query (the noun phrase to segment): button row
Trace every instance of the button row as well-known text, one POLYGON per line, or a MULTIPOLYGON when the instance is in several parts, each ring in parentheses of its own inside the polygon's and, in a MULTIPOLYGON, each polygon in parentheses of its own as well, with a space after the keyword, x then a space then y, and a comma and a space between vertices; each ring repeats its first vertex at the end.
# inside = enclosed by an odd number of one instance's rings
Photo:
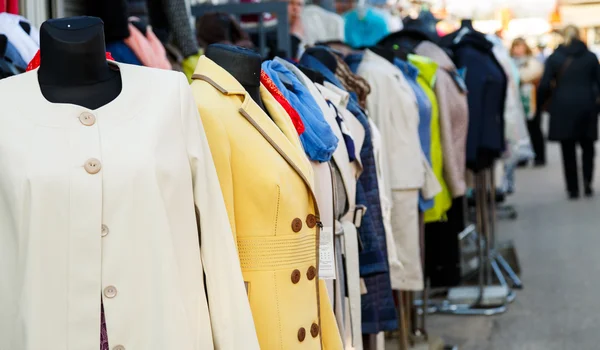
MULTIPOLYGON (((315 323, 313 323, 310 329, 311 337, 315 338, 319 335, 320 329, 319 325, 315 323)), ((305 340, 306 336, 306 331, 304 327, 301 327, 298 331, 297 335, 299 342, 303 342, 305 340)))
MULTIPOLYGON (((291 227, 292 227, 293 232, 300 232, 303 226, 302 220, 298 218, 294 218, 296 219, 293 219, 291 227)), ((317 224, 317 219, 315 215, 311 214, 309 214, 306 219, 306 224, 310 229, 314 228, 317 224)))
MULTIPOLYGON (((293 270, 291 276, 291 280, 293 284, 297 284, 300 281, 301 277, 301 273, 298 269, 294 269, 296 270, 293 270)), ((309 281, 311 281, 315 278, 317 274, 317 270, 314 266, 310 266, 307 271, 306 275, 309 281)))

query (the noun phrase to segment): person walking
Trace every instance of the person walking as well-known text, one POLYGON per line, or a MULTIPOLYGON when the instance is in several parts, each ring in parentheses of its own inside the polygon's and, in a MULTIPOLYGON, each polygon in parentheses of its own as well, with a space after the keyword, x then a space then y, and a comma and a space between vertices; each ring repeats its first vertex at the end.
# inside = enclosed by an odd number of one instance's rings
POLYGON ((592 183, 593 179, 595 151, 595 142, 598 137, 598 108, 597 101, 600 83, 600 65, 595 54, 589 51, 585 43, 580 40, 578 27, 573 26, 567 26, 564 32, 564 44, 559 46, 555 52, 547 59, 543 76, 538 89, 538 106, 542 106, 547 102, 550 115, 549 141, 561 142, 564 175, 569 198, 578 199, 580 192, 577 159, 577 144, 582 148, 582 158, 583 180, 585 195, 589 197, 593 195, 592 183))
POLYGON ((536 90, 542 76, 544 68, 542 64, 534 57, 531 49, 523 38, 518 38, 513 41, 510 52, 513 59, 519 71, 520 83, 520 92, 527 119, 527 125, 535 157, 534 162, 535 166, 544 166, 546 162, 545 140, 541 128, 541 113, 537 113, 536 96, 536 90))

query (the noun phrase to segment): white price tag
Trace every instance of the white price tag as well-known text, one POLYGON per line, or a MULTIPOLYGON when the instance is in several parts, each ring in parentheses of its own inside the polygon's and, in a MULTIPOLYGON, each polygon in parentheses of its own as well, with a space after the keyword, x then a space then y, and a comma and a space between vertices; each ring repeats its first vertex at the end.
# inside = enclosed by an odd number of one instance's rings
POLYGON ((325 280, 336 279, 335 268, 334 241, 333 227, 322 227, 320 234, 319 257, 319 278, 325 280))

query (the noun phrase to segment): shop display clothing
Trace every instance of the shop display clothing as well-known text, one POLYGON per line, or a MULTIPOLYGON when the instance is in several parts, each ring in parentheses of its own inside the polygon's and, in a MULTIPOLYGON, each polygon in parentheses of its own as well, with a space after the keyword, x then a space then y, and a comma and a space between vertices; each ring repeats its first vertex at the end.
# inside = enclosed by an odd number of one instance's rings
POLYGON ((338 139, 333 133, 330 126, 325 120, 323 113, 306 87, 283 65, 279 62, 275 61, 264 61, 261 68, 269 75, 286 98, 299 113, 305 125, 305 132, 300 135, 300 139, 306 153, 311 161, 326 162, 330 160, 338 144, 338 139), (289 86, 284 85, 284 81, 288 81, 289 86))
POLYGON ((390 32, 388 26, 385 16, 370 7, 365 7, 364 5, 356 8, 344 14, 345 28, 345 35, 346 43, 355 48, 368 47, 375 45, 390 32))
MULTIPOLYGON (((363 127, 365 132, 364 141, 360 150, 360 158, 363 171, 357 184, 356 197, 357 205, 364 205, 368 208, 358 229, 362 247, 360 254, 360 272, 363 277, 369 293, 362 296, 361 311, 363 333, 375 334, 381 331, 397 329, 398 323, 396 311, 393 300, 389 274, 385 236, 377 178, 377 174, 369 123, 358 103, 356 97, 351 97, 348 102, 347 108, 360 123, 363 127)), ((357 81, 350 81, 353 75, 347 74, 340 75, 340 78, 345 80, 343 85, 339 78, 317 59, 308 54, 303 54, 300 63, 321 73, 328 83, 335 85, 338 89, 344 89, 344 85, 349 86, 361 86, 357 81)), ((338 69, 335 73, 350 71, 349 67, 343 62, 338 62, 338 69)))
POLYGON ((467 102, 467 92, 464 88, 464 81, 458 73, 455 65, 443 49, 429 41, 423 41, 414 49, 417 54, 429 58, 435 62, 438 66, 434 88, 438 104, 440 132, 443 154, 443 166, 444 178, 453 197, 456 198, 464 195, 466 190, 465 176, 466 172, 466 162, 465 157, 469 119, 469 114, 467 102))
MULTIPOLYGON (((343 190, 338 191, 345 199, 344 203, 336 203, 343 208, 335 211, 341 214, 336 218, 341 223, 343 234, 343 243, 345 262, 345 275, 347 295, 346 309, 348 310, 345 322, 344 336, 345 344, 349 344, 356 350, 362 349, 361 312, 361 303, 358 234, 354 219, 356 204, 356 188, 357 180, 362 170, 358 156, 354 156, 354 161, 350 161, 348 149, 339 146, 334 154, 334 160, 341 179, 343 190)), ((348 128, 347 132, 351 133, 353 141, 357 147, 361 147, 364 140, 365 133, 361 124, 357 122, 346 108, 349 98, 349 93, 325 82, 326 86, 316 84, 317 88, 328 103, 329 108, 335 113, 335 118, 344 118, 347 122, 348 128)), ((339 134, 343 133, 340 127, 339 134)))
POLYGON ((436 95, 433 89, 435 84, 438 67, 436 63, 426 57, 415 55, 409 55, 409 62, 416 66, 419 71, 417 81, 430 100, 432 106, 431 123, 431 158, 432 168, 441 188, 434 198, 434 206, 425 212, 424 219, 426 223, 444 220, 446 211, 451 207, 452 201, 452 197, 445 180, 443 168, 444 164, 443 159, 445 155, 443 152, 441 140, 441 132, 439 116, 439 109, 436 95))
POLYGON ((259 87, 262 103, 268 111, 269 116, 251 98, 249 94, 234 77, 207 57, 202 55, 195 72, 192 88, 207 135, 223 193, 233 234, 236 239, 244 279, 261 349, 321 349, 342 349, 341 339, 324 283, 318 279, 318 261, 319 213, 314 194, 314 176, 290 117, 264 86, 259 87))
POLYGON ((331 41, 344 42, 344 19, 335 12, 329 11, 318 5, 310 4, 304 7, 302 14, 302 21, 304 29, 304 33, 303 37, 305 44, 310 45, 331 41))
POLYGON ((542 106, 549 100, 548 111, 550 115, 548 138, 551 141, 577 141, 598 140, 598 106, 596 101, 600 93, 600 69, 597 57, 589 50, 584 43, 575 39, 569 46, 562 45, 547 59, 543 76, 538 89, 538 106, 542 106), (560 74, 560 78, 556 85, 553 90, 550 83, 560 74), (568 58, 572 60, 568 67, 562 68, 568 58), (564 68, 563 74, 559 73, 564 68))
POLYGON ((0 13, 0 33, 6 36, 11 44, 15 47, 22 58, 26 62, 28 62, 32 59, 39 48, 39 31, 27 20, 20 16, 7 13, 0 13), (20 26, 19 22, 25 22, 31 25, 30 33, 28 33, 20 26))
POLYGON ((424 184, 425 174, 428 164, 421 148, 418 131, 419 123, 419 114, 417 101, 414 93, 401 71, 391 62, 369 50, 366 50, 362 61, 356 72, 367 81, 371 87, 371 92, 367 98, 367 108, 370 117, 381 131, 386 156, 382 162, 383 170, 390 183, 383 184, 388 197, 392 189, 420 189, 424 184))
POLYGON ((24 71, 27 67, 27 64, 23 59, 16 48, 13 46, 11 42, 7 41, 6 44, 6 48, 4 53, 0 53, 0 57, 2 57, 6 58, 16 67, 24 71))
POLYGON ((496 59, 492 51, 493 46, 482 33, 471 31, 457 37, 458 42, 452 45, 452 49, 457 67, 466 68, 467 72, 465 81, 468 91, 469 118, 467 140, 466 161, 469 168, 476 171, 489 167, 505 150, 504 119, 504 109, 507 87, 506 77, 502 68, 496 59))
MULTIPOLYGON (((335 232, 336 280, 328 282, 328 291, 334 307, 336 318, 345 348, 347 344, 356 344, 354 349, 362 349, 362 344, 355 343, 357 339, 361 341, 360 318, 360 286, 358 268, 358 252, 356 228, 350 230, 344 229, 342 218, 350 208, 353 209, 355 205, 356 180, 357 176, 353 171, 353 165, 350 161, 341 131, 336 121, 337 113, 346 107, 340 105, 342 98, 333 91, 321 85, 314 83, 301 71, 291 63, 280 58, 274 59, 290 70, 308 90, 322 112, 333 133, 339 139, 340 143, 333 154, 331 165, 333 195, 334 203, 325 205, 334 209, 335 232), (335 103, 337 107, 333 108, 331 103, 335 103)), ((319 171, 315 168, 316 180, 319 171)), ((327 225, 324 219, 322 224, 327 225)), ((324 206, 319 204, 320 209, 324 206)))
POLYGON ((371 91, 371 87, 366 80, 351 70, 347 63, 345 63, 336 53, 334 56, 337 62, 337 67, 335 72, 334 72, 343 86, 349 93, 354 94, 354 97, 358 102, 361 108, 366 109, 366 100, 371 91))
POLYGON ((109 343, 133 349, 258 349, 257 341, 233 239, 209 147, 185 78, 174 72, 118 64, 124 86, 119 96, 105 106, 92 110, 70 104, 51 104, 42 95, 35 70, 0 82, 0 92, 6 99, 0 119, 0 149, 5 151, 0 158, 3 171, 0 176, 0 273, 3 277, 0 292, 0 347, 30 350, 48 348, 98 349, 101 320, 101 295, 103 299, 109 343), (29 96, 26 104, 19 98, 24 92, 29 96))
POLYGON ((6 12, 9 13, 14 14, 18 14, 19 12, 19 0, 0 0, 0 13, 6 12))
MULTIPOLYGON (((432 171, 420 145, 419 134, 419 113, 417 101, 414 92, 400 70, 391 62, 367 49, 357 72, 370 83, 372 92, 367 98, 367 108, 370 118, 379 128, 383 147, 381 165, 383 185, 380 195, 386 205, 382 205, 384 223, 393 234, 395 241, 394 253, 400 258, 397 264, 388 254, 392 288, 399 290, 407 290, 405 271, 413 266, 420 271, 421 261, 419 251, 419 233, 418 220, 411 220, 404 222, 394 221, 393 217, 398 215, 396 208, 411 208, 407 214, 418 211, 418 199, 413 197, 411 192, 418 193, 422 187, 427 199, 432 199, 440 190, 438 181, 432 171), (398 190, 410 190, 411 196, 393 197, 393 192, 398 190), (407 203, 397 203, 402 199, 407 200, 407 203), (425 179, 434 180, 426 184, 425 179), (414 255, 407 252, 414 251, 414 255), (426 177, 426 173, 432 174, 426 177)), ((423 282, 421 272, 419 282, 411 282, 411 289, 417 284, 421 290, 423 282)))
MULTIPOLYGON (((431 169, 431 113, 432 107, 431 102, 423 90, 417 82, 418 70, 416 67, 409 63, 396 58, 394 61, 395 66, 400 69, 413 92, 417 101, 419 120, 418 132, 421 149, 427 161, 427 166, 431 169)), ((421 190, 419 197, 419 210, 423 212, 433 207, 434 203, 433 197, 425 198, 424 194, 421 190)))

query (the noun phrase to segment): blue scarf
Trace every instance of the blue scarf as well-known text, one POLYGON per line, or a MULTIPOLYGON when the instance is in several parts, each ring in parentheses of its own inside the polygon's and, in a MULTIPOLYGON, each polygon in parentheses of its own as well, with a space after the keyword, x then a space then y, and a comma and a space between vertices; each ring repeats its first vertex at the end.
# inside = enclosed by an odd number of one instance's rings
POLYGON ((266 61, 262 63, 262 68, 279 89, 294 109, 298 112, 305 126, 305 132, 300 135, 300 139, 302 143, 306 153, 311 160, 321 162, 326 162, 330 160, 338 144, 338 140, 325 119, 318 105, 308 90, 298 79, 295 75, 279 62, 273 61, 266 61), (288 87, 283 81, 292 85, 288 87))

